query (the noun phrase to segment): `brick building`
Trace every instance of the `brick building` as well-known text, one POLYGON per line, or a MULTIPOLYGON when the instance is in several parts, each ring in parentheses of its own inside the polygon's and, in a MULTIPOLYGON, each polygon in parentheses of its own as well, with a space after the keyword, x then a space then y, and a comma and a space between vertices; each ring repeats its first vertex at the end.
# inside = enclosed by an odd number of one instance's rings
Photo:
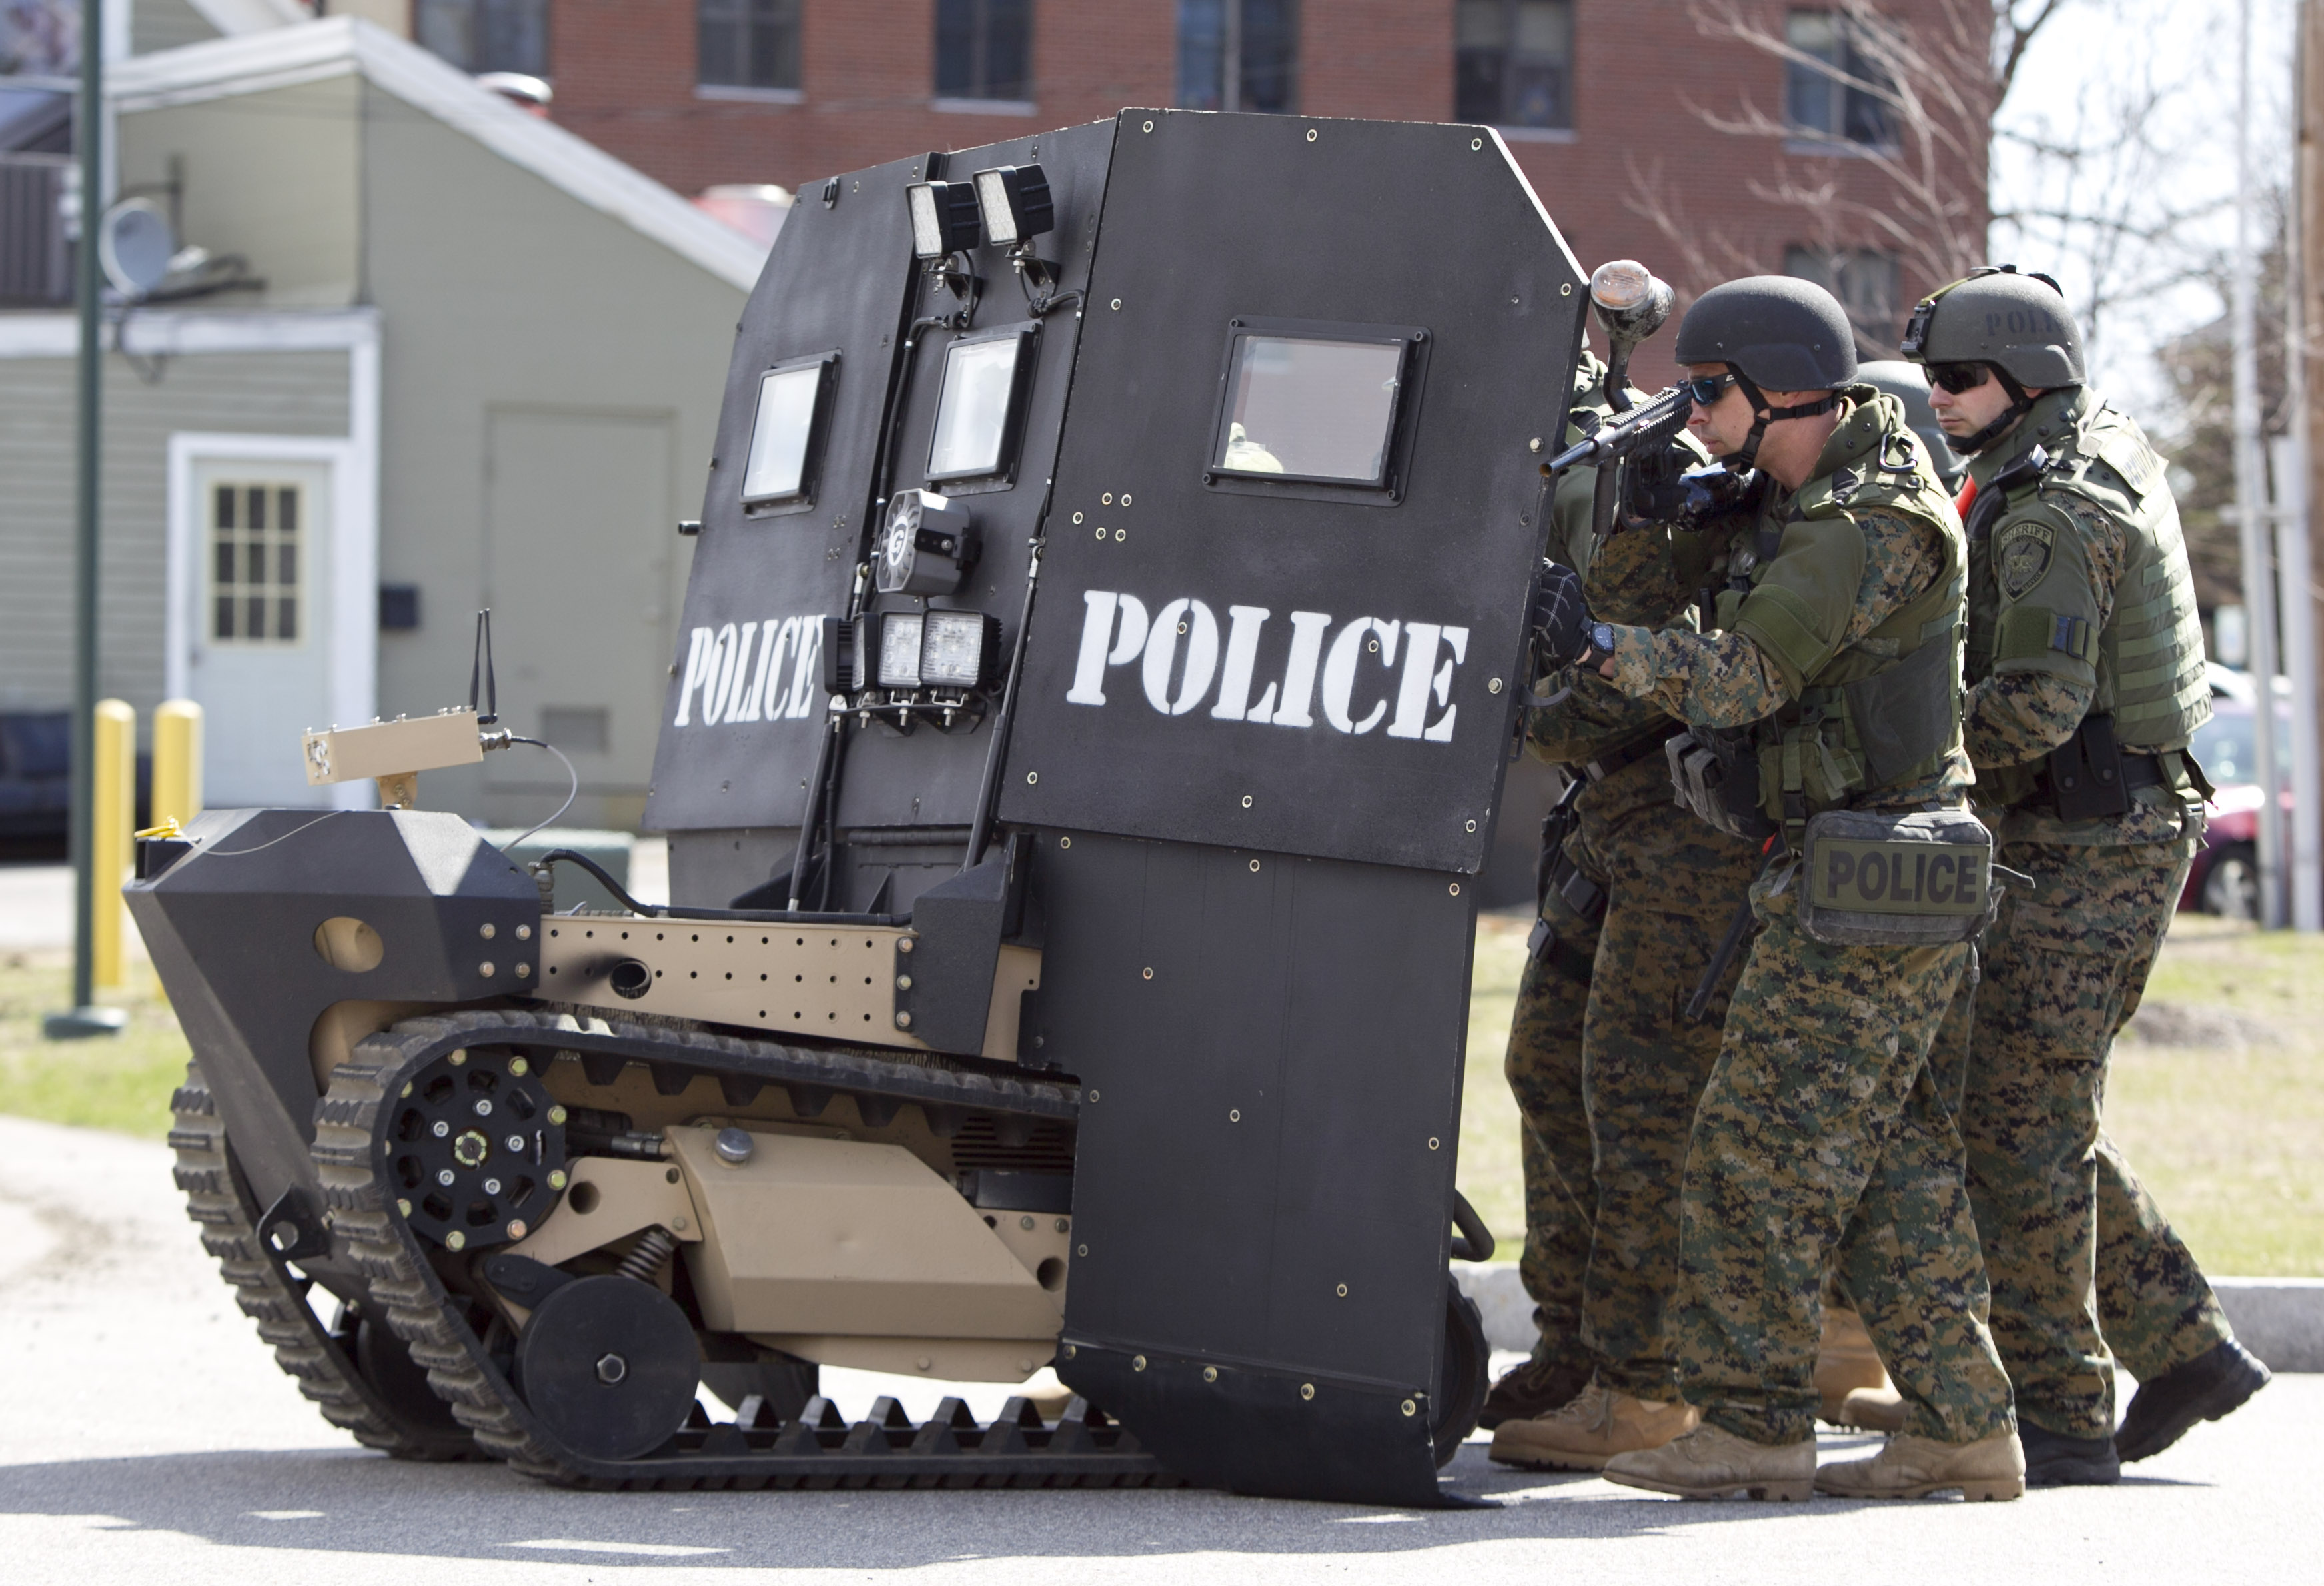
POLYGON ((1986 225, 1984 134, 1974 117, 1916 125, 1875 90, 1890 70, 1950 70, 1970 108, 1979 106, 1990 14, 1981 0, 1895 0, 1891 33, 1868 40, 1858 0, 1804 6, 1778 0, 352 0, 370 16, 404 5, 416 38, 472 70, 526 70, 554 84, 553 119, 683 192, 722 183, 773 181, 789 187, 922 150, 956 148, 1111 115, 1125 105, 1263 110, 1301 115, 1483 121, 1497 124, 1584 263, 1625 254, 1645 259, 1686 291, 1754 267, 1821 276, 1849 301, 1873 347, 1892 353, 1904 304, 1980 251, 1986 225), (1934 169, 1948 213, 1932 214, 1924 170, 1934 169))

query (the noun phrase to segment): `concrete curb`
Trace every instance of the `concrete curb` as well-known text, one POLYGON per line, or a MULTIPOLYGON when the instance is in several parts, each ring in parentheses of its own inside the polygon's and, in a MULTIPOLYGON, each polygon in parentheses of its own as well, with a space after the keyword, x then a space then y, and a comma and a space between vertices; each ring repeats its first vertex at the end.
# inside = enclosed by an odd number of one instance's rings
MULTIPOLYGON (((2240 1342, 2274 1371, 2324 1372, 2324 1278, 2213 1278, 2213 1286, 2240 1342)), ((1530 1300, 1523 1289, 1515 1261, 1454 1265, 1464 1292, 1479 1305, 1493 1350, 1529 1352, 1536 1339, 1530 1300)))

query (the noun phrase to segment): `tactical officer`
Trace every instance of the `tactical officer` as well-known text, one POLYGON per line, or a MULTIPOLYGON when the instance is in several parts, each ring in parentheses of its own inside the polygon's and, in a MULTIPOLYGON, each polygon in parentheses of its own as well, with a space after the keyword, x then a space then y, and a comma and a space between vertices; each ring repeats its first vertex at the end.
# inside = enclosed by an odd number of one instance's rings
POLYGON ((1673 1332, 1685 1397, 1703 1416, 1698 1429, 1658 1449, 1614 1455, 1604 1472, 1616 1482, 1698 1497, 1805 1498, 1812 1487, 1849 1495, 2017 1497, 2024 1475, 2006 1379, 1986 1325, 1986 1282, 1961 1174, 1960 1143, 1927 1059, 1982 917, 1986 834, 1962 805, 1970 770, 1960 747, 1958 663, 1966 551, 1958 518, 1896 401, 1857 383, 1852 328, 1831 294, 1794 278, 1750 277, 1707 291, 1685 314, 1675 345, 1694 406, 1688 423, 1715 456, 1764 476, 1757 496, 1710 531, 1626 533, 1598 550, 1590 595, 1684 595, 1723 571, 1716 633, 1594 622, 1582 650, 1625 696, 1653 701, 1689 725, 1694 747, 1670 755, 1683 798, 1713 825, 1765 838, 1772 859, 1749 891, 1762 929, 1741 972, 1686 1154, 1673 1332), (1908 1425, 1876 1458, 1816 1470, 1812 1371, 1825 1269, 1836 1266, 1910 1407, 1908 1425), (1938 874, 1931 855, 1944 859, 1941 913, 1901 908, 1886 883, 1917 860, 1923 879, 1938 874))
POLYGON ((2012 890, 1983 947, 1983 979, 1949 1020, 1939 1063, 1969 1150, 1969 1185, 1992 1286, 1992 1330, 2015 1388, 2030 1484, 2113 1483, 2122 1460, 2143 1459, 2245 1402, 2269 1374, 2236 1341, 2209 1285, 2100 1123, 2110 1044, 2136 1005, 2198 845, 2207 786, 2186 745, 2211 712, 2194 590, 2165 466, 2135 423, 2087 390, 2080 327, 2052 281, 1987 267, 1923 300, 1910 320, 1903 351, 1929 368, 1937 420, 1969 465, 1969 618, 1964 739, 2002 865, 2033 878, 2031 889, 2012 890), (2119 1433, 2116 1432, 2110 1345, 2142 1383, 2119 1433))
MULTIPOLYGON (((1545 834, 1540 909, 1512 1029, 1506 1070, 1524 1115, 1528 1232, 1522 1268, 1545 1339, 1535 1358, 1496 1386, 1494 1459, 1533 1467, 1598 1470, 1612 1453, 1660 1444, 1692 1428, 1697 1417, 1681 1400, 1663 1319, 1677 1270, 1677 1193, 1695 1101, 1717 1052, 1723 996, 1705 1021, 1679 1017, 1757 865, 1757 845, 1705 825, 1671 800, 1664 743, 1681 728, 1658 704, 1627 697, 1593 673, 1565 667, 1545 680, 1526 725, 1532 752, 1565 767, 1572 788, 1545 834)), ((1561 479, 1553 552, 1570 568, 1590 566, 1594 469, 1561 479)), ((1606 417, 1605 365, 1586 354, 1576 403, 1606 417)), ((1608 613, 1652 628, 1688 620, 1684 602, 1676 606, 1607 606, 1608 613)), ((1655 460, 1665 475, 1708 460, 1690 438, 1655 460)))

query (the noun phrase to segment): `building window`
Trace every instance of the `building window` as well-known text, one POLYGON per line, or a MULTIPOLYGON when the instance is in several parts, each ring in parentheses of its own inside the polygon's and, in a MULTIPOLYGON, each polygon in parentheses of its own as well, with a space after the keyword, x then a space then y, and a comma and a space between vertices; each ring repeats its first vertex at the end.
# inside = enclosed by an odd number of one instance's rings
POLYGON ((236 644, 294 645, 301 637, 301 488, 293 483, 217 483, 210 493, 211 641, 236 644))
POLYGON ((1031 0, 936 0, 936 93, 939 98, 1028 101, 1032 98, 1031 58, 1031 0))
POLYGON ((704 86, 767 89, 797 89, 800 84, 800 0, 699 0, 697 10, 697 82, 704 86))
POLYGON ((459 69, 474 73, 506 71, 543 78, 549 76, 549 0, 414 0, 412 11, 416 41, 459 69))
POLYGON ((1297 10, 1296 0, 1178 0, 1177 104, 1185 108, 1290 114, 1296 107, 1297 10))
POLYGON ((1892 117, 1885 96, 1890 81, 1862 22, 1832 12, 1794 10, 1786 17, 1786 41, 1801 57, 1787 62, 1786 115, 1794 128, 1815 139, 1886 148, 1895 143, 1892 117))
POLYGON ((1456 120, 1508 126, 1556 129, 1572 128, 1572 8, 1571 0, 1461 0, 1456 10, 1456 120))
POLYGON ((1816 282, 1833 293, 1848 314, 1860 342, 1880 357, 1892 357, 1900 335, 1897 310, 1899 272, 1895 257, 1873 250, 1838 250, 1793 245, 1785 250, 1784 274, 1816 282))

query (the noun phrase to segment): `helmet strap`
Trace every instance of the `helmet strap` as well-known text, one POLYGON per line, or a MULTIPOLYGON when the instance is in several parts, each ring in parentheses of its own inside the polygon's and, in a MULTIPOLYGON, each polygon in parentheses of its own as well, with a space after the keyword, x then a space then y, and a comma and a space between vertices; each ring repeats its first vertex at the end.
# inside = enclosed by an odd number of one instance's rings
POLYGON ((2002 385, 2011 399, 2009 406, 1992 421, 1972 435, 1963 438, 1946 437, 1948 448, 1962 456, 1973 456, 1980 452, 2009 429, 2029 410, 2033 403, 2020 383, 1998 364, 1987 363, 1987 368, 2002 385))
POLYGON ((1834 390, 1819 401, 1781 409, 1770 407, 1762 390, 1738 366, 1730 363, 1727 365, 1753 411, 1755 422, 1741 447, 1726 461, 1730 470, 1740 473, 1756 467, 1757 453, 1768 424, 1778 420, 1811 417, 1831 410, 1839 404, 1840 393, 1834 390))

